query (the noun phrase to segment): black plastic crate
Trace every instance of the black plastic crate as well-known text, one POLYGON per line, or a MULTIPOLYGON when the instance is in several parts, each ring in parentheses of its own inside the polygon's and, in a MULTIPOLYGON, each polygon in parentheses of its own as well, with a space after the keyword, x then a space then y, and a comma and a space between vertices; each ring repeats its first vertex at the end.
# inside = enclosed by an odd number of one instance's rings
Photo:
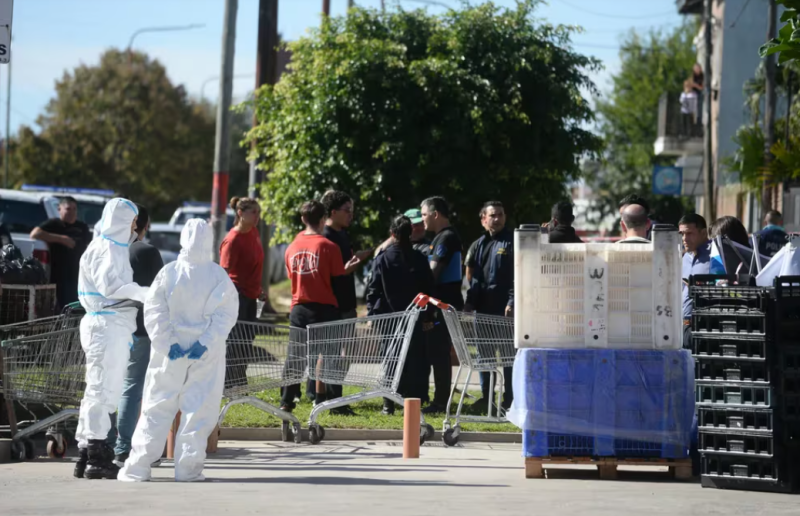
POLYGON ((762 312, 750 309, 725 309, 707 308, 709 309, 694 310, 692 314, 692 333, 739 334, 766 334, 767 328, 767 316, 762 312))
POLYGON ((752 406, 771 407, 772 401, 772 389, 768 386, 741 385, 717 382, 705 382, 699 379, 696 383, 696 403, 701 404, 728 405, 745 405, 752 406))
POLYGON ((695 309, 711 308, 748 308, 766 312, 768 308, 770 297, 769 291, 763 287, 732 285, 734 286, 718 286, 718 280, 726 280, 730 281, 733 279, 726 276, 712 275, 699 275, 690 277, 689 281, 691 298, 695 309))
POLYGON ((765 360, 767 356, 767 344, 765 336, 740 334, 736 335, 726 335, 692 332, 693 351, 696 358, 709 357, 744 358, 765 360))
POLYGON ((737 408, 697 406, 699 430, 717 429, 733 431, 753 431, 772 432, 774 428, 774 414, 772 409, 758 408, 737 408))
POLYGON ((744 382, 770 384, 770 369, 764 359, 736 359, 702 356, 696 356, 695 365, 695 380, 709 380, 731 382, 744 382))
POLYGON ((701 486, 706 487, 728 489, 790 493, 795 491, 795 480, 794 475, 790 475, 790 470, 787 458, 772 458, 753 456, 735 455, 724 453, 703 452, 701 456, 701 486))
POLYGON ((729 454, 746 455, 753 455, 771 457, 774 455, 774 440, 772 435, 768 435, 764 433, 756 433, 721 431, 706 431, 701 429, 699 433, 699 450, 702 452, 713 452, 729 454))

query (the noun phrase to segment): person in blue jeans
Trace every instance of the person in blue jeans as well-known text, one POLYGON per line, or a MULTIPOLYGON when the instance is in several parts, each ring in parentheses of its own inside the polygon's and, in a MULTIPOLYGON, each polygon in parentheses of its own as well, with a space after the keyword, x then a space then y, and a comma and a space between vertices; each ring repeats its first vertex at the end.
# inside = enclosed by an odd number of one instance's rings
MULTIPOLYGON (((485 204, 480 213, 482 224, 488 231, 476 241, 474 253, 466 265, 472 269, 472 277, 468 291, 464 310, 491 315, 513 317, 514 257, 513 233, 505 227, 506 217, 503 204, 497 201, 490 201, 485 204)), ((487 408, 494 395, 490 391, 491 373, 481 372, 480 377, 482 396, 473 406, 477 411, 487 408)), ((504 394, 502 404, 503 410, 508 410, 513 402, 512 375, 512 367, 504 367, 504 394)), ((482 358, 492 356, 496 349, 488 345, 486 350, 477 349, 482 358)), ((477 338, 492 336, 479 334, 487 329, 476 328, 477 338)))
MULTIPOLYGON (((118 407, 116 445, 114 450, 116 463, 121 467, 129 455, 131 448, 131 441, 139 416, 145 377, 151 353, 150 339, 144 327, 142 308, 137 316, 137 329, 134 336, 124 383, 122 397, 118 407)), ((136 227, 137 239, 130 247, 130 258, 134 281, 140 285, 149 287, 164 264, 159 250, 143 241, 149 226, 149 216, 144 207, 139 206, 139 214, 136 227)))

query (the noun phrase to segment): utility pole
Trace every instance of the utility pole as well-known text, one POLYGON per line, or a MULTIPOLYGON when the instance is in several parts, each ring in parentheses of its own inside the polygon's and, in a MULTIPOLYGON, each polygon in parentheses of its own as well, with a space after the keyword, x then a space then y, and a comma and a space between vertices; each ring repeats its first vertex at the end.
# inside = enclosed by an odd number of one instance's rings
MULTIPOLYGON (((763 180, 761 201, 762 209, 761 214, 762 220, 768 210, 772 209, 772 191, 767 170, 773 159, 771 150, 775 142, 776 83, 776 55, 767 55, 765 63, 766 86, 764 119, 765 139, 764 159, 765 171, 763 180)), ((777 8, 775 0, 768 0, 768 10, 767 41, 770 41, 776 37, 777 13, 777 8)))
POLYGON ((793 99, 793 72, 790 68, 788 71, 787 86, 787 101, 786 116, 785 133, 784 137, 785 141, 785 149, 788 150, 790 149, 790 137, 791 129, 790 125, 791 115, 791 110, 793 99))
MULTIPOLYGON (((257 47, 256 80, 255 86, 256 90, 266 84, 275 84, 278 79, 278 55, 277 48, 279 44, 278 33, 278 0, 259 0, 257 47)), ((270 255, 269 251, 271 234, 271 225, 263 220, 259 230, 264 254, 264 260, 262 272, 262 291, 268 295, 271 279, 270 255)), ((257 169, 257 160, 250 161, 248 197, 258 198, 256 185, 265 181, 266 175, 265 171, 257 169)), ((266 295, 263 312, 274 313, 275 311, 266 295)), ((254 128, 258 122, 254 112, 253 119, 254 128)), ((256 147, 254 142, 251 147, 256 147)))
POLYGON ((706 218, 710 222, 716 220, 716 214, 714 182, 715 182, 713 161, 712 140, 712 95, 711 91, 712 33, 713 28, 712 9, 712 0, 704 0, 704 14, 703 18, 704 24, 704 78, 703 82, 704 98, 703 106, 705 111, 704 118, 704 154, 703 161, 704 183, 704 201, 706 218))
POLYGON ((10 59, 7 65, 7 92, 6 115, 5 140, 4 150, 5 152, 4 169, 4 184, 5 188, 8 188, 9 182, 10 158, 10 120, 11 98, 11 86, 12 82, 11 65, 10 59))
POLYGON ((323 0, 323 5, 322 9, 324 17, 329 17, 330 15, 330 0, 323 0))
POLYGON ((238 0, 226 0, 222 42, 222 57, 220 77, 219 100, 217 108, 212 200, 212 223, 214 238, 213 256, 215 261, 219 262, 220 247, 226 231, 226 209, 228 202, 228 195, 230 152, 230 132, 231 120, 230 109, 232 98, 232 92, 238 0))
POLYGON ((348 0, 348 9, 350 9, 354 7, 355 5, 355 1, 353 0, 348 0))

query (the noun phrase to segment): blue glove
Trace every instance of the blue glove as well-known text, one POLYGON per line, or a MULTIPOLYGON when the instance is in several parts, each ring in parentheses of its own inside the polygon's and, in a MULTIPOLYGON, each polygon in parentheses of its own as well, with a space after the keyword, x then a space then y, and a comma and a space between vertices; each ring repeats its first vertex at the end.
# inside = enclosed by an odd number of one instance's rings
POLYGON ((207 347, 202 345, 199 341, 195 341, 189 349, 187 353, 188 358, 194 360, 200 359, 207 351, 207 347))
POLYGON ((168 355, 169 359, 173 361, 179 358, 182 358, 185 354, 180 345, 176 343, 171 345, 170 350, 168 355))

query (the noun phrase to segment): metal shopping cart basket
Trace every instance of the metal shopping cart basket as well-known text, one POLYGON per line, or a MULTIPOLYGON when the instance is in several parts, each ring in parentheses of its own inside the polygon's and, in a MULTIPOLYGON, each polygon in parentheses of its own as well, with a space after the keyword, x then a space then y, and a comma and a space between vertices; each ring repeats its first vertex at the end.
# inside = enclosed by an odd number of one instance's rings
POLYGON ((262 323, 238 322, 234 327, 227 341, 226 368, 226 384, 223 395, 228 401, 221 410, 219 421, 221 425, 229 408, 239 404, 248 404, 282 419, 282 440, 288 442, 293 440, 297 443, 301 442, 300 421, 293 415, 254 396, 255 393, 301 383, 306 378, 307 360, 306 329, 262 323))
POLYGON ((460 422, 504 423, 507 421, 501 407, 504 385, 503 369, 513 366, 516 353, 514 342, 514 318, 475 313, 459 312, 452 307, 431 297, 430 303, 440 308, 459 361, 459 366, 453 382, 443 425, 443 442, 449 446, 457 444, 461 430, 460 422), (488 412, 487 416, 469 415, 462 415, 464 400, 469 388, 472 372, 489 373, 489 391, 492 399, 488 400, 488 412), (461 380, 462 370, 465 374, 455 415, 451 417, 450 410, 461 380), (500 387, 495 394, 495 385, 500 387))
POLYGON ((32 320, 5 325, 0 325, 0 342, 28 336, 32 336, 47 333, 74 328, 78 327, 81 319, 85 312, 79 302, 69 304, 65 307, 60 315, 51 316, 32 320))
MULTIPOLYGON (((426 309, 428 297, 421 294, 403 312, 308 325, 308 357, 309 377, 327 384, 360 387, 365 390, 358 393, 324 401, 313 408, 309 421, 309 439, 314 445, 324 439, 324 428, 315 422, 321 412, 365 400, 383 397, 401 405, 405 402, 397 391, 409 346, 420 312, 426 309)), ((426 423, 422 417, 421 421, 420 442, 433 437, 434 428, 426 423)))
POLYGON ((34 422, 19 430, 12 424, 12 452, 15 459, 34 459, 34 450, 30 436, 47 428, 47 451, 49 457, 63 457, 67 449, 67 441, 59 428, 59 423, 78 416, 80 404, 85 386, 85 358, 80 341, 79 326, 71 328, 3 341, 1 346, 3 381, 2 389, 7 404, 17 403, 33 414, 28 405, 43 405, 52 415, 34 422))

